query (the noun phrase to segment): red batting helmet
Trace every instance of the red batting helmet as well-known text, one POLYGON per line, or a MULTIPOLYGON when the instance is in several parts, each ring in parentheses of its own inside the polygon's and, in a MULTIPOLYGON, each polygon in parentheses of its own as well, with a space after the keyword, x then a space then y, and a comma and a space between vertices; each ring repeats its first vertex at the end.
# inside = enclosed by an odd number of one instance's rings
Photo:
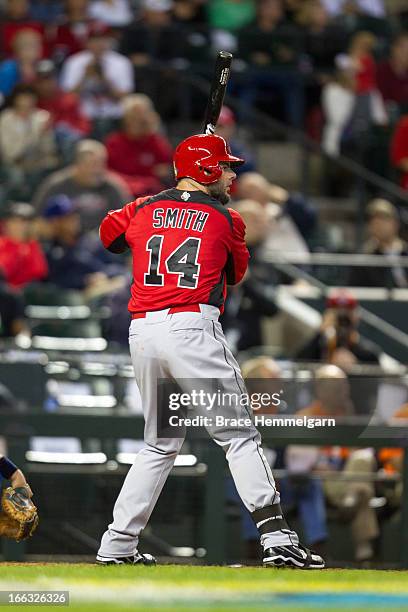
POLYGON ((174 162, 176 177, 177 181, 183 178, 190 178, 202 184, 207 185, 216 182, 222 174, 222 170, 218 163, 223 162, 230 163, 232 167, 243 164, 244 160, 232 155, 225 139, 218 135, 211 135, 201 134, 188 137, 177 146, 174 156, 174 162))

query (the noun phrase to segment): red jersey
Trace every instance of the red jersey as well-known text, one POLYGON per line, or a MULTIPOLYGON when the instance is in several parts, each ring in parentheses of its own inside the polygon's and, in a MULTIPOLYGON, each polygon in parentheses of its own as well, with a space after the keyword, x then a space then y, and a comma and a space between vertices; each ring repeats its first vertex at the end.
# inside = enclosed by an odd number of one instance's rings
POLYGON ((227 284, 236 284, 242 279, 246 271, 249 255, 245 242, 245 225, 238 212, 223 206, 215 199, 201 191, 184 191, 177 189, 170 189, 151 197, 140 198, 115 211, 110 211, 100 225, 100 236, 105 248, 115 253, 121 253, 130 247, 133 257, 133 281, 128 309, 132 313, 152 311, 178 306, 203 303, 215 306, 223 310, 227 284))

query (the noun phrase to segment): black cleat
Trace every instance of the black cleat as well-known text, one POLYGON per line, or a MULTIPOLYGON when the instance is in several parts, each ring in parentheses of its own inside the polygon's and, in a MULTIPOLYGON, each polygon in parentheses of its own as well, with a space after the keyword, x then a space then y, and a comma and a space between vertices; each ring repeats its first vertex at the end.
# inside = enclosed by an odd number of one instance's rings
POLYGON ((97 555, 96 560, 96 564, 105 566, 112 565, 120 565, 124 564, 129 565, 144 565, 149 566, 156 565, 156 561, 155 557, 150 554, 143 554, 138 552, 133 556, 112 558, 104 557, 97 555))
POLYGON ((285 545, 272 547, 264 549, 263 558, 263 563, 264 567, 286 567, 302 569, 323 569, 325 565, 324 559, 319 555, 299 544, 300 545, 285 545))

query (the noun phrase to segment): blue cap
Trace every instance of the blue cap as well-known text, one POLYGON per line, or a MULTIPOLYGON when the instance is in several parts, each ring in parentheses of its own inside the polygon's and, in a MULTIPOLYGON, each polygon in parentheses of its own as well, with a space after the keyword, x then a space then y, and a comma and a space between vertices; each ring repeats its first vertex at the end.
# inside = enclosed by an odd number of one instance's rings
POLYGON ((59 194, 49 198, 46 203, 45 208, 43 212, 43 218, 50 219, 65 216, 71 214, 75 212, 75 207, 73 202, 67 195, 63 194, 59 194))

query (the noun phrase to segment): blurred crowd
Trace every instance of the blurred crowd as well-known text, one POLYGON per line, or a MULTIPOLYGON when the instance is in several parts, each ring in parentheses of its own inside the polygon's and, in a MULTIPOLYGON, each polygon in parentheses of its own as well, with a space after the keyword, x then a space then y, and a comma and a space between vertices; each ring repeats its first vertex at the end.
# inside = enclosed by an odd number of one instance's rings
MULTIPOLYGON (((363 564, 381 556, 379 538, 384 522, 399 510, 402 496, 402 484, 399 478, 403 468, 403 450, 398 448, 362 448, 356 439, 356 445, 319 447, 310 445, 289 445, 265 450, 269 462, 276 471, 281 500, 287 516, 293 520, 297 517, 308 545, 326 555, 331 522, 349 525, 355 562, 363 564)), ((289 409, 285 402, 260 409, 259 413, 278 416, 293 415, 310 418, 333 417, 338 426, 357 414, 359 405, 354 399, 352 381, 340 367, 327 363, 315 369, 311 388, 300 401, 300 406, 293 402, 289 409)), ((270 357, 261 355, 243 362, 242 369, 250 393, 280 389, 285 383, 285 369, 270 357)), ((256 558, 259 552, 257 534, 246 509, 241 507, 243 540, 247 543, 247 556, 256 558)), ((402 405, 393 407, 387 420, 389 424, 404 425, 408 416, 408 405, 405 401, 402 405)), ((233 486, 229 485, 230 499, 237 500, 237 494, 233 486)), ((297 383, 291 379, 286 390, 297 383)))
POLYGON ((408 107, 408 13, 403 3, 356 0, 100 0, 3 0, 0 31, 0 156, 3 199, 29 197, 47 174, 71 161, 76 141, 90 136, 106 143, 109 169, 121 173, 135 193, 155 189, 167 177, 168 147, 158 135, 146 145, 148 151, 132 164, 126 154, 131 148, 129 141, 149 131, 159 133, 159 116, 167 123, 182 112, 195 119, 202 116, 202 102, 180 76, 210 78, 216 51, 221 48, 233 51, 235 60, 230 89, 236 100, 239 124, 251 127, 254 106, 321 141, 324 150, 330 155, 345 153, 369 164, 375 150, 383 166, 376 170, 406 186, 408 173, 407 117, 408 107), (149 101, 137 103, 144 106, 145 117, 132 118, 132 101, 123 99, 133 93, 148 95, 157 109, 158 115, 149 112, 149 101))
MULTIPOLYGON (((172 161, 173 142, 166 131, 185 92, 176 74, 194 66, 193 74, 210 76, 216 48, 230 48, 236 57, 231 89, 239 103, 235 111, 224 106, 217 131, 230 142, 233 153, 246 159, 233 194, 233 204, 244 218, 251 257, 250 270, 243 283, 230 292, 223 323, 232 346, 238 351, 262 344, 262 318, 277 316, 276 286, 294 282, 290 276, 267 263, 270 258, 282 252, 306 257, 310 251, 336 251, 311 199, 270 182, 259 172, 256 156, 239 128, 248 121, 250 107, 260 105, 295 127, 318 128, 323 147, 331 155, 354 152, 378 124, 387 131, 396 124, 388 155, 405 186, 408 173, 408 125, 404 113, 408 98, 408 39, 404 9, 389 16, 383 1, 292 0, 190 0, 67 0, 63 3, 49 0, 7 0, 2 4, 0 82, 3 106, 0 112, 0 248, 2 336, 13 336, 24 324, 23 291, 33 283, 82 292, 89 299, 102 295, 113 314, 103 327, 107 339, 126 345, 127 321, 117 315, 125 303, 130 277, 128 262, 102 251, 96 232, 105 213, 138 196, 155 193, 173 184, 172 161)), ((387 256, 391 266, 365 269, 351 268, 340 284, 375 287, 407 287, 407 274, 396 258, 408 253, 400 228, 400 210, 384 197, 367 204, 364 253, 387 256)))

